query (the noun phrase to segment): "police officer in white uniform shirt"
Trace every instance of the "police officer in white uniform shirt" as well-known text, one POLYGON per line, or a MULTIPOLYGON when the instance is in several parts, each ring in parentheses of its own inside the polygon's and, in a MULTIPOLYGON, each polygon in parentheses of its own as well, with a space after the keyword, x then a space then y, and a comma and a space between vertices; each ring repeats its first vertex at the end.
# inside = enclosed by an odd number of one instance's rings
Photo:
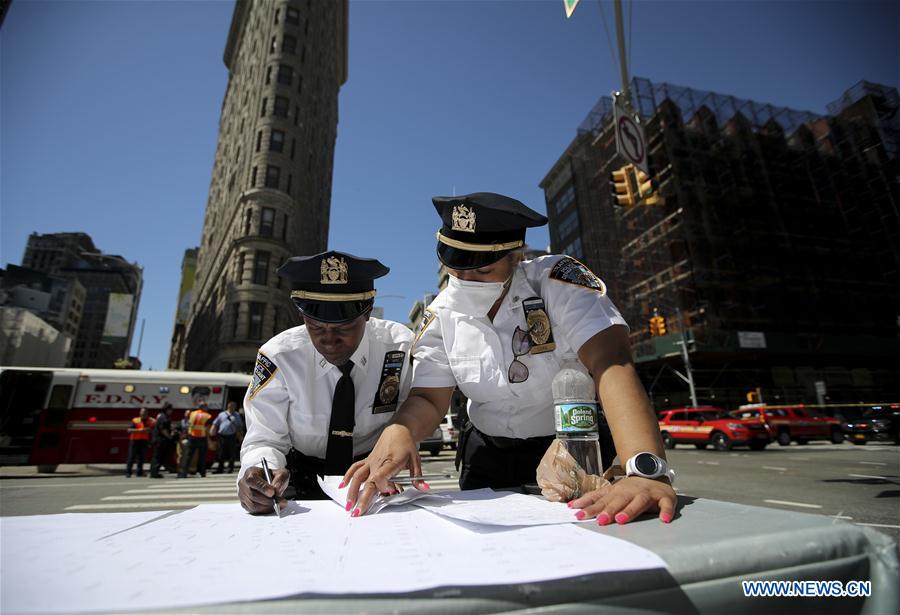
POLYGON ((290 258, 277 272, 291 283, 291 297, 306 324, 283 331, 260 347, 252 380, 244 400, 247 430, 241 449, 241 472, 238 483, 240 500, 245 509, 254 513, 273 513, 272 497, 278 495, 281 508, 288 505, 282 496, 290 484, 297 499, 324 498, 315 476, 343 474, 354 460, 365 457, 400 404, 408 395, 410 384, 409 352, 413 334, 404 324, 370 317, 375 295, 374 280, 387 274, 389 269, 376 260, 360 258, 342 252, 330 251, 318 255, 290 258), (273 473, 272 485, 267 484, 261 465, 264 457, 273 473))
MULTIPOLYGON (((416 443, 432 432, 446 412, 455 385, 469 398, 468 415, 472 426, 461 439, 461 489, 488 487, 507 488, 534 482, 537 466, 555 434, 551 384, 563 357, 577 357, 592 375, 615 443, 600 440, 606 468, 617 452, 624 467, 633 456, 666 465, 657 420, 632 364, 627 325, 607 295, 602 280, 576 259, 554 254, 522 262, 526 228, 544 225, 547 219, 515 199, 490 192, 432 199, 443 224, 437 235, 437 257, 449 270, 448 285, 427 309, 413 346, 414 368, 411 394, 391 421, 368 458, 353 465, 344 477, 350 484, 348 498, 364 513, 374 494, 393 487, 388 479, 406 467, 416 476, 421 472, 416 443)), ((649 473, 629 470, 629 476, 610 487, 588 493, 570 503, 578 519, 596 516, 599 523, 626 522, 649 510, 659 510, 660 520, 671 521, 676 497, 665 472, 649 473)))

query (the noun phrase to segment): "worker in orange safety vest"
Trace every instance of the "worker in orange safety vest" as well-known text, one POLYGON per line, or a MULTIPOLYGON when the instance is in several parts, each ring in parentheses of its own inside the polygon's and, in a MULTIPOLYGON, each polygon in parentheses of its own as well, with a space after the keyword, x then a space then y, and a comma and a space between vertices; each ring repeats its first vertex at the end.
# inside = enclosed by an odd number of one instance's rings
POLYGON ((126 469, 126 477, 131 477, 133 467, 136 462, 137 468, 137 476, 143 476, 143 465, 150 439, 151 432, 155 421, 148 416, 148 410, 145 408, 141 408, 139 416, 131 419, 131 425, 127 430, 129 434, 129 446, 126 469))
POLYGON ((209 426, 212 416, 207 410, 207 402, 205 397, 198 397, 196 401, 198 407, 189 416, 187 429, 188 443, 185 456, 183 456, 178 478, 186 478, 188 469, 195 452, 199 454, 197 462, 197 470, 203 478, 206 474, 206 459, 208 443, 207 439, 209 426))

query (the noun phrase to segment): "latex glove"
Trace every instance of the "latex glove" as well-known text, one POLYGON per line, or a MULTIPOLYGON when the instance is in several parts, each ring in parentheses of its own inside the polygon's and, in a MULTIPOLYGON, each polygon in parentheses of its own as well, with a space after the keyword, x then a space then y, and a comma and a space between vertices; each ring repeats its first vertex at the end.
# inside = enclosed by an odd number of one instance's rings
POLYGON ((599 489, 609 484, 609 480, 603 477, 587 474, 575 460, 565 447, 560 440, 555 439, 548 448, 537 467, 537 483, 541 488, 543 496, 549 501, 557 501, 566 502, 579 497, 585 493, 599 489))

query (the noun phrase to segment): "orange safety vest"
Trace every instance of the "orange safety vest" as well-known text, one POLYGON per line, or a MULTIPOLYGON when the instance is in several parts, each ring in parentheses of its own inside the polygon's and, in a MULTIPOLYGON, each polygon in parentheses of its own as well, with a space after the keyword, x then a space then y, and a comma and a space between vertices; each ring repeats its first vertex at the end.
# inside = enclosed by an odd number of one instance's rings
MULTIPOLYGON (((151 435, 149 431, 136 431, 134 432, 129 432, 129 440, 149 440, 151 435)), ((146 426, 140 418, 141 417, 132 418, 132 427, 135 429, 142 430, 146 427, 151 427, 152 425, 149 418, 146 426)))
POLYGON ((206 423, 211 419, 211 415, 201 409, 197 409, 190 414, 188 424, 188 436, 196 438, 201 438, 206 436, 206 423))

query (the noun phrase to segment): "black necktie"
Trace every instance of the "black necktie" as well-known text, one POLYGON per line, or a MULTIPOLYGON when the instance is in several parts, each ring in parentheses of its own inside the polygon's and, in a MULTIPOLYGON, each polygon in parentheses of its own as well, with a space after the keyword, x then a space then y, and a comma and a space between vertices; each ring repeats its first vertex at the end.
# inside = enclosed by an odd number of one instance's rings
POLYGON ((353 432, 355 424, 355 388, 350 373, 354 365, 349 359, 344 365, 338 367, 342 374, 335 387, 330 421, 325 463, 325 474, 330 475, 343 475, 352 463, 353 457, 353 432))

